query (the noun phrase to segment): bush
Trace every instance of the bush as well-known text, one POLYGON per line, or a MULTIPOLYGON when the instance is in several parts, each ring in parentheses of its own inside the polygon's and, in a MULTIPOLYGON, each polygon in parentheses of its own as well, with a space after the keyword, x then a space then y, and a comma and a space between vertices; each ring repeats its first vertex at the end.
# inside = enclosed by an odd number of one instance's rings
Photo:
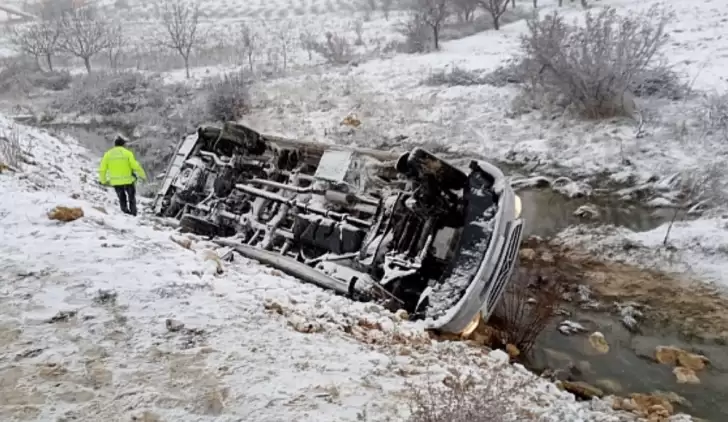
POLYGON ((3 167, 9 167, 15 169, 20 169, 20 165, 24 162, 24 158, 25 152, 20 140, 20 133, 17 127, 12 126, 4 133, 0 133, 0 173, 3 167))
POLYGON ((587 13, 585 26, 568 25, 557 13, 538 19, 528 19, 528 33, 521 38, 521 47, 525 55, 521 69, 526 72, 524 79, 532 93, 547 101, 563 102, 589 118, 602 118, 631 114, 629 101, 625 101, 625 95, 631 95, 630 90, 642 81, 643 93, 647 89, 644 83, 660 50, 667 41, 666 26, 671 16, 656 5, 644 13, 619 16, 614 8, 608 7, 595 14, 587 13))
POLYGON ((208 115, 214 119, 220 121, 233 121, 238 120, 250 111, 250 101, 248 87, 248 81, 243 72, 226 74, 220 79, 210 82, 208 88, 210 91, 207 97, 206 106, 208 115))
POLYGON ((480 74, 476 72, 463 69, 456 66, 453 66, 450 70, 444 69, 440 71, 430 74, 423 82, 424 85, 433 86, 462 86, 483 85, 487 83, 486 79, 480 74))
POLYGON ((71 85, 73 79, 71 75, 68 71, 55 71, 51 72, 44 72, 31 75, 30 80, 34 86, 53 91, 62 91, 68 89, 71 85))
POLYGON ((397 32, 406 37, 399 50, 404 53, 410 54, 430 52, 434 49, 434 42, 432 29, 425 23, 420 14, 412 12, 408 20, 397 27, 397 32))
POLYGON ((328 62, 332 64, 348 64, 353 58, 352 49, 350 43, 346 37, 327 32, 325 35, 327 41, 323 42, 312 41, 309 45, 310 49, 324 58, 328 62))
POLYGON ((141 73, 132 71, 114 71, 112 72, 99 72, 88 75, 75 84, 67 95, 60 98, 54 103, 54 107, 64 112, 76 112, 86 114, 96 114, 107 116, 119 113, 130 113, 148 107, 160 108, 165 104, 165 98, 161 88, 163 84, 160 78, 147 76, 141 73))
POLYGON ((704 129, 708 135, 716 135, 723 138, 724 140, 728 140, 728 94, 712 94, 707 96, 701 109, 702 113, 701 119, 704 129))
POLYGON ((491 367, 476 376, 456 373, 447 376, 441 386, 429 381, 425 385, 409 383, 413 393, 409 404, 411 412, 408 422, 524 422, 535 419, 527 417, 517 399, 518 394, 531 384, 534 378, 527 375, 518 378, 504 372, 511 367, 505 366, 491 367))
POLYGON ((563 293, 562 285, 555 280, 531 273, 519 268, 514 274, 513 278, 501 300, 498 304, 493 316, 491 325, 496 329, 496 339, 499 346, 514 345, 524 354, 528 354, 538 337, 554 317, 563 293))

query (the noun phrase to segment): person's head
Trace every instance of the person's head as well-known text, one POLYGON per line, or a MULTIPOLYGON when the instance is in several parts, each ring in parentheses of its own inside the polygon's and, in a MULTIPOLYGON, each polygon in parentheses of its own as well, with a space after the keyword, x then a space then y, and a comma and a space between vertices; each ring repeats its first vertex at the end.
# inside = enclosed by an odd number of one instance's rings
POLYGON ((119 135, 115 138, 114 143, 114 145, 118 147, 123 146, 126 144, 126 139, 120 135, 119 135))

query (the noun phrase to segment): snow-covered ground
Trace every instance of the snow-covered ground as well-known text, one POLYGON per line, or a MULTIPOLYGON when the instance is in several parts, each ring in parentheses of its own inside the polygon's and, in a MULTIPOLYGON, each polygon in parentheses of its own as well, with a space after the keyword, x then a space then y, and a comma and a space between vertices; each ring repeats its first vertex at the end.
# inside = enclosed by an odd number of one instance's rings
MULTIPOLYGON (((6 171, 0 174, 0 334, 0 419, 5 420, 129 420, 133 416, 150 420, 187 421, 303 421, 406 420, 405 382, 421 383, 440 378, 452 370, 486 375, 502 367, 504 387, 521 379, 533 379, 517 396, 542 421, 605 421, 630 420, 632 416, 615 414, 604 401, 576 402, 572 395, 516 366, 503 365, 503 352, 486 353, 463 342, 433 342, 416 324, 402 321, 376 306, 350 302, 238 256, 233 263, 223 263, 223 275, 215 275, 216 261, 207 260, 211 247, 200 243, 188 249, 170 240, 173 233, 144 216, 135 219, 118 213, 111 194, 94 185, 95 160, 71 138, 58 139, 42 131, 17 125, 25 151, 31 152, 20 173, 6 171), (49 220, 46 213, 57 205, 81 207, 86 215, 67 224, 49 220)), ((12 124, 0 115, 0 133, 6 134, 12 124)))
POLYGON ((670 229, 668 223, 647 232, 634 232, 624 228, 604 227, 598 229, 576 226, 561 232, 556 240, 560 243, 590 252, 607 259, 633 264, 652 269, 680 273, 686 277, 712 283, 724 292, 728 292, 728 216, 724 215, 688 221, 677 221, 670 229))

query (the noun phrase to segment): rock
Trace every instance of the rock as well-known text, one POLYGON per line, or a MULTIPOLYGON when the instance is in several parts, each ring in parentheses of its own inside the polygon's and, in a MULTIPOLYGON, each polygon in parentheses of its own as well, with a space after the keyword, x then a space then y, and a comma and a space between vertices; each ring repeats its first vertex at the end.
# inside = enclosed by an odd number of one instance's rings
POLYGON ((595 397, 600 398, 604 396, 604 392, 600 389, 589 384, 585 382, 579 381, 574 382, 568 381, 561 381, 562 385, 565 390, 570 392, 576 396, 583 399, 589 400, 595 397))
POLYGON ((344 125, 352 127, 358 127, 361 125, 361 121, 356 117, 352 115, 348 115, 342 120, 341 124, 344 125))
POLYGON ((577 333, 586 331, 586 329, 580 324, 569 320, 565 320, 560 324, 558 328, 559 332, 565 335, 569 335, 577 333))
POLYGON ((501 364, 507 363, 511 360, 509 356, 505 351, 495 349, 488 353, 488 357, 492 358, 495 362, 501 364))
POLYGON ((583 218, 590 219, 595 219, 599 217, 600 213, 594 205, 586 204, 581 206, 576 210, 574 211, 573 215, 583 218))
POLYGON ((84 216, 83 208, 77 207, 73 207, 57 206, 47 214, 49 219, 64 222, 70 222, 79 219, 84 216))
POLYGON ((679 348, 672 346, 658 346, 655 351, 655 359, 660 363, 675 366, 681 366, 696 371, 703 370, 710 360, 704 356, 688 352, 679 348))
POLYGON ((162 420, 160 416, 150 411, 144 411, 138 415, 134 415, 131 417, 131 421, 136 422, 161 422, 162 420))
POLYGON ((535 250, 528 248, 524 248, 519 251, 519 255, 520 259, 527 261, 531 261, 535 259, 536 259, 536 254, 535 250))
POLYGON ((172 235, 171 234, 170 238, 173 242, 186 249, 191 249, 192 244, 193 242, 190 238, 182 236, 172 235))
POLYGON ((601 354, 605 354, 609 352, 609 345, 606 340, 604 336, 601 332, 593 332, 589 337, 589 343, 595 350, 601 354))
POLYGON ((677 379, 677 382, 681 384, 699 384, 700 380, 692 369, 687 368, 683 367, 676 367, 672 370, 677 379))
POLYGON ((519 356, 521 352, 520 351, 515 345, 511 344, 507 344, 505 349, 511 359, 515 359, 519 356))
POLYGON ((666 391, 668 392, 661 391, 657 391, 652 394, 653 396, 662 398, 666 400, 671 403, 678 404, 682 406, 689 407, 693 407, 689 400, 682 396, 674 392, 666 391))
POLYGON ((166 319, 165 324, 166 327, 168 331, 172 332, 176 332, 180 331, 184 329, 184 325, 182 322, 172 319, 166 319))
POLYGON ((637 393, 632 393, 629 398, 616 398, 613 403, 613 410, 624 410, 629 411, 650 421, 665 421, 674 411, 674 407, 669 401, 662 397, 653 395, 637 393))
POLYGON ((291 316, 288 322, 291 327, 296 331, 302 333, 317 333, 323 331, 323 327, 316 321, 308 321, 301 317, 297 316, 291 316))
POLYGON ((398 320, 405 321, 409 319, 409 316, 406 310, 402 309, 398 309, 395 313, 395 316, 398 320))
POLYGON ((610 379, 600 379, 595 382, 596 386, 603 390, 613 394, 619 393, 624 390, 621 385, 618 381, 610 379))
POLYGON ((72 310, 70 311, 60 311, 55 315, 45 322, 50 323, 66 322, 77 315, 77 311, 76 310, 72 310))

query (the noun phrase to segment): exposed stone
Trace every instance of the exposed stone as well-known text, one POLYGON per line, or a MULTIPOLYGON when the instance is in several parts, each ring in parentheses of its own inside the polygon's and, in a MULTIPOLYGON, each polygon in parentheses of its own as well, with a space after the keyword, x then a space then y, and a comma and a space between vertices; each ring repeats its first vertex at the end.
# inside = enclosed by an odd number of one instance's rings
POLYGON ((696 371, 704 369, 709 360, 704 356, 688 352, 679 348, 672 346, 658 346, 655 351, 655 358, 659 363, 676 366, 681 366, 696 371))
POLYGON ((568 381, 561 381, 561 384, 565 390, 570 392, 579 398, 589 400, 595 397, 599 398, 603 397, 604 393, 602 390, 589 384, 585 382, 579 381, 574 382, 568 381))
POLYGON ((691 369, 683 367, 676 367, 672 370, 677 379, 677 382, 681 384, 699 384, 700 380, 695 373, 695 371, 691 369))
POLYGON ((594 219, 598 218, 600 214, 597 208, 593 205, 589 204, 586 204, 579 207, 573 214, 576 216, 587 219, 594 219))
POLYGON ((536 252, 532 249, 528 248, 524 248, 519 251, 519 255, 520 259, 525 260, 534 260, 536 257, 536 252))
POLYGON ((589 343, 597 352, 601 354, 605 354, 609 352, 609 345, 606 340, 604 336, 601 332, 593 332, 589 337, 589 343))
POLYGON ((512 360, 518 357, 521 353, 517 346, 516 346, 512 344, 507 344, 506 347, 506 351, 512 360))
POLYGON ((618 381, 610 379, 600 379, 595 382, 595 385, 601 389, 610 393, 619 393, 623 391, 623 389, 621 385, 618 381))
POLYGON ((626 410, 646 419, 651 422, 666 421, 674 411, 673 405, 666 399, 660 396, 638 393, 634 393, 628 398, 616 398, 613 402, 613 409, 618 410, 626 410))
POLYGON ((184 329, 184 325, 182 322, 172 319, 168 319, 165 321, 165 325, 168 331, 172 332, 176 332, 180 331, 184 329))
POLYGON ((403 321, 405 321, 409 319, 409 315, 406 310, 402 309, 398 309, 395 313, 395 317, 400 320, 403 321))

